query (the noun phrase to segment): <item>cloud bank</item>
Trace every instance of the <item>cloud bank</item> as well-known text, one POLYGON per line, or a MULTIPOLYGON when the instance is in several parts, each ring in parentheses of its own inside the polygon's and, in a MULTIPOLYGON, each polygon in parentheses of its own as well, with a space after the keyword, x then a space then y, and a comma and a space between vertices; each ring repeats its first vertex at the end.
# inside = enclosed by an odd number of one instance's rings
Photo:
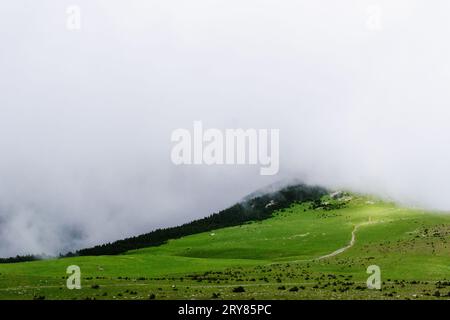
POLYGON ((262 186, 284 179, 299 178, 307 182, 377 194, 406 204, 450 211, 450 125, 450 67, 449 20, 450 4, 446 1, 403 0, 391 1, 275 1, 245 0, 240 2, 200 0, 189 1, 135 0, 126 2, 114 0, 77 1, 81 14, 81 30, 70 31, 66 27, 68 1, 17 1, 0 5, 0 248, 0 256, 42 252, 53 254, 189 221, 222 209, 262 186), (259 176, 259 166, 174 166, 170 159, 171 133, 177 128, 190 128, 197 119, 212 129, 244 128, 280 129, 280 170, 277 176, 259 176))

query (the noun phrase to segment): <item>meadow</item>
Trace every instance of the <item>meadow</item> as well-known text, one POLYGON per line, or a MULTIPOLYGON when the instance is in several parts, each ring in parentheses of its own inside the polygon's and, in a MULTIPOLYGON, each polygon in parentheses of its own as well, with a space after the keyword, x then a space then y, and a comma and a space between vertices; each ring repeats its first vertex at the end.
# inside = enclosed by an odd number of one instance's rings
POLYGON ((332 200, 329 196, 322 197, 321 206, 314 206, 310 203, 293 204, 288 208, 276 211, 270 219, 193 235, 170 241, 163 245, 136 250, 113 256, 85 256, 18 263, 0 264, 0 299, 450 299, 450 214, 405 208, 370 197, 354 194, 332 200), (72 264, 80 267, 82 276, 80 289, 69 290, 66 286, 67 277, 66 268, 72 264), (380 266, 382 283, 381 290, 367 289, 366 282, 369 275, 366 271, 369 265, 380 266))

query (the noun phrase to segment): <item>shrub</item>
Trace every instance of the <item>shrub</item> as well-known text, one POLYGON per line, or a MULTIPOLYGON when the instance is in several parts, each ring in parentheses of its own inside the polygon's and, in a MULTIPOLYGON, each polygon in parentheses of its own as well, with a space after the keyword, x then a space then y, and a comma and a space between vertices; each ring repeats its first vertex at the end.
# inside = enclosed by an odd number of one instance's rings
POLYGON ((244 287, 240 286, 233 288, 232 292, 233 291, 235 293, 240 293, 245 292, 245 291, 244 287))

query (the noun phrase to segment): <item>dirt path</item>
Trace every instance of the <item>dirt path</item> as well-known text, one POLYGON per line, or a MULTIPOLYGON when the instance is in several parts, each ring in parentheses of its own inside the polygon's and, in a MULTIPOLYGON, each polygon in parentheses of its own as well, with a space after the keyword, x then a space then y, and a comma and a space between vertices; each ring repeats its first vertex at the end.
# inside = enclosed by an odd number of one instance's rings
POLYGON ((360 226, 371 224, 375 223, 371 221, 369 221, 367 222, 362 223, 355 225, 355 226, 351 234, 351 240, 349 244, 348 245, 338 249, 335 251, 329 254, 321 256, 317 258, 311 259, 311 261, 316 260, 321 260, 325 259, 330 258, 337 255, 342 253, 350 248, 355 245, 356 239, 356 232, 360 226))
MULTIPOLYGON (((372 224, 384 222, 383 220, 376 221, 372 221, 369 216, 369 221, 363 222, 356 225, 355 226, 352 231, 351 235, 351 239, 348 245, 345 246, 334 251, 333 252, 316 258, 301 260, 289 261, 293 263, 300 262, 311 262, 325 259, 333 257, 344 252, 354 246, 354 245, 356 241, 356 232, 359 228, 359 227, 372 224)), ((392 208, 390 209, 384 210, 382 213, 401 210, 401 208, 392 208)))

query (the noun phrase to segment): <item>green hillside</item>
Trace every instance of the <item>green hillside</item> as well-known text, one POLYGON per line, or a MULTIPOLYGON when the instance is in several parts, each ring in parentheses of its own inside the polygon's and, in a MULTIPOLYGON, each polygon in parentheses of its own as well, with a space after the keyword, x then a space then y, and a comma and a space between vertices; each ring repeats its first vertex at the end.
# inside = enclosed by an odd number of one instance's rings
POLYGON ((183 237, 158 246, 129 251, 123 254, 114 256, 86 256, 9 264, 0 264, 0 299, 218 299, 349 299, 450 299, 450 215, 403 208, 368 197, 344 194, 335 200, 327 196, 318 201, 292 205, 288 208, 275 211, 269 219, 183 237), (77 265, 82 269, 82 290, 70 290, 66 288, 66 268, 70 265, 77 265), (381 268, 382 290, 370 290, 366 288, 367 270, 368 265, 377 265, 381 268))

